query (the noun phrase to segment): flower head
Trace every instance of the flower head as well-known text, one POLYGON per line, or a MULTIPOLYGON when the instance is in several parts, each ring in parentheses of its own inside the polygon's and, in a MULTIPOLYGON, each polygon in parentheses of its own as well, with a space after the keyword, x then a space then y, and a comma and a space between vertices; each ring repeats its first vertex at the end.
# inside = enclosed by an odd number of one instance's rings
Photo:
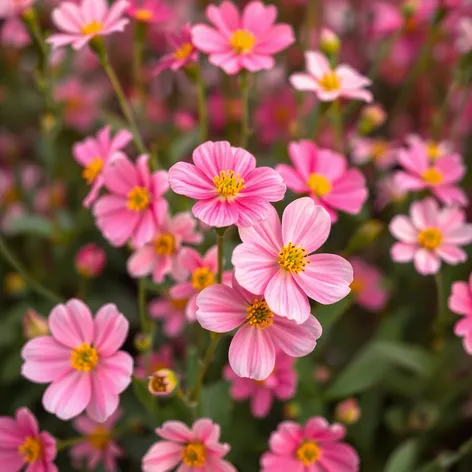
POLYGON ((0 18, 7 18, 17 16, 22 14, 26 12, 37 0, 2 0, 0 7, 0 18))
POLYGON ((105 251, 100 247, 93 243, 90 243, 80 248, 75 259, 75 266, 78 273, 85 278, 94 278, 98 276, 103 272, 106 262, 106 258, 105 251))
POLYGON ((171 19, 173 14, 172 9, 162 0, 128 0, 129 5, 126 10, 127 14, 138 22, 154 24, 165 22, 171 19))
POLYGON ((178 384, 178 380, 175 372, 169 369, 165 368, 164 369, 160 369, 152 373, 148 378, 148 389, 153 395, 158 396, 168 396, 174 391, 178 384))
POLYGON ((371 161, 381 170, 385 170, 393 167, 396 163, 396 150, 389 141, 381 138, 374 138, 358 137, 353 139, 351 143, 352 149, 352 159, 355 164, 361 165, 371 161))
POLYGON ((139 356, 137 359, 134 375, 141 379, 146 379, 150 372, 154 372, 163 369, 173 369, 174 367, 173 351, 170 345, 163 345, 159 350, 150 354, 150 356, 146 355, 139 356))
POLYGON ((461 281, 453 283, 450 296, 448 302, 448 306, 451 311, 458 314, 463 315, 463 318, 455 324, 454 331, 457 336, 463 337, 463 344, 466 352, 472 355, 472 273, 470 273, 468 282, 463 282, 461 281))
POLYGON ((353 424, 358 422, 360 418, 361 414, 361 410, 359 404, 355 398, 349 398, 339 403, 336 407, 335 414, 337 420, 345 424, 353 424))
POLYGON ((41 336, 45 336, 50 334, 47 319, 39 314, 33 309, 29 309, 23 318, 23 331, 25 338, 30 339, 41 336))

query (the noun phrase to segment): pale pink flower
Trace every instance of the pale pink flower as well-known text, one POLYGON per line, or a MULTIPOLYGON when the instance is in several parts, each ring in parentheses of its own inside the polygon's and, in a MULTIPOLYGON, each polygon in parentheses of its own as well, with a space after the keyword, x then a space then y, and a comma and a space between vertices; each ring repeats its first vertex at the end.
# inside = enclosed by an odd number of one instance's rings
POLYGON ((375 205, 378 210, 383 210, 386 206, 392 202, 403 202, 408 194, 407 190, 399 189, 396 183, 395 174, 389 174, 378 180, 376 184, 376 192, 375 205))
POLYGON ((147 378, 150 373, 163 369, 174 369, 174 363, 173 352, 170 345, 163 345, 158 351, 152 352, 150 356, 145 355, 141 355, 137 357, 134 375, 143 380, 147 378))
POLYGON ((0 19, 18 16, 22 14, 32 7, 36 0, 1 0, 0 5, 0 19))
POLYGON ((348 169, 345 157, 331 150, 319 148, 310 141, 304 140, 299 142, 290 142, 289 147, 289 156, 295 168, 283 164, 277 165, 276 169, 282 176, 288 188, 297 193, 304 194, 308 193, 313 200, 327 210, 333 222, 337 221, 337 210, 352 214, 359 213, 368 196, 365 178, 359 169, 348 169))
POLYGON ((129 5, 126 10, 126 13, 137 21, 140 22, 152 24, 156 24, 166 22, 170 20, 173 14, 172 9, 162 0, 128 0, 129 5))
POLYGON ((103 185, 103 174, 107 165, 116 154, 117 152, 122 150, 132 139, 132 134, 126 130, 121 130, 112 138, 110 134, 111 130, 111 126, 106 126, 99 131, 95 137, 89 137, 78 143, 73 146, 73 155, 76 161, 83 167, 82 176, 86 182, 91 188, 87 196, 84 201, 84 206, 89 207, 95 200, 98 196, 99 192, 103 185))
POLYGON ((21 20, 16 17, 13 17, 6 20, 3 25, 1 29, 0 41, 3 45, 18 48, 22 48, 29 45, 31 43, 31 39, 27 29, 24 25, 21 20))
POLYGON ((187 322, 186 309, 188 302, 188 298, 179 299, 169 296, 165 298, 156 298, 149 303, 149 315, 154 318, 163 320, 163 333, 170 338, 173 338, 179 335, 183 330, 187 322))
POLYGON ((60 419, 67 420, 77 416, 85 410, 92 419, 101 422, 106 421, 119 405, 119 394, 130 385, 134 359, 127 353, 119 350, 126 338, 128 332, 129 322, 117 309, 113 304, 104 305, 93 318, 89 308, 81 301, 73 299, 64 304, 59 304, 52 311, 49 317, 49 327, 52 335, 38 337, 31 340, 23 347, 21 354, 23 359, 22 374, 29 380, 36 383, 51 383, 43 395, 43 406, 49 413, 56 414, 60 419))
POLYGON ((222 458, 231 450, 228 444, 219 442, 220 436, 220 427, 207 418, 201 418, 196 421, 190 430, 184 423, 177 421, 166 421, 161 428, 156 428, 156 434, 164 440, 156 442, 147 452, 142 461, 142 472, 164 472, 169 471, 180 464, 178 470, 182 472, 198 471, 231 472, 236 472, 236 468, 222 458))
POLYGON ((454 329, 455 335, 463 337, 463 344, 466 352, 472 355, 472 272, 469 276, 468 283, 460 281, 452 284, 451 293, 448 302, 449 309, 453 312, 464 316, 461 320, 456 323, 454 329))
POLYGON ((289 471, 306 472, 322 471, 337 472, 359 472, 359 458, 355 450, 349 445, 341 441, 345 435, 345 427, 337 423, 331 425, 322 417, 313 417, 303 426, 291 421, 285 421, 279 424, 277 430, 272 433, 269 440, 270 450, 262 455, 260 463, 262 472, 285 472, 289 471))
POLYGON ((178 258, 180 252, 183 244, 199 244, 202 240, 202 234, 196 231, 196 221, 189 212, 185 212, 179 213, 172 217, 169 213, 167 207, 164 207, 159 219, 159 223, 154 233, 153 239, 150 243, 135 250, 128 260, 127 266, 129 274, 133 277, 138 278, 152 274, 153 281, 157 283, 162 283, 167 275, 171 277, 176 281, 182 281, 187 277, 188 273, 180 264, 178 258))
POLYGON ((110 193, 99 198, 95 204, 93 210, 97 225, 103 234, 113 246, 122 246, 130 240, 135 248, 142 247, 153 239, 160 221, 160 217, 166 211, 167 203, 163 197, 169 186, 167 171, 157 171, 151 174, 149 168, 147 155, 140 156, 135 164, 123 155, 119 155, 109 163, 104 173, 104 185, 110 193))
POLYGON ((332 101, 341 98, 356 99, 371 103, 373 99, 372 93, 364 88, 370 86, 372 82, 349 66, 343 64, 336 66, 333 70, 328 60, 323 54, 317 51, 309 51, 305 53, 307 73, 295 73, 290 76, 290 82, 295 89, 303 91, 313 91, 321 101, 332 101))
POLYGON ((16 411, 15 418, 0 416, 0 461, 2 472, 17 472, 25 467, 26 472, 58 472, 58 468, 53 463, 56 457, 56 439, 47 432, 40 432, 38 422, 35 417, 28 408, 23 407, 16 411))
POLYGON ((464 54, 472 51, 472 18, 461 18, 459 22, 458 29, 459 36, 457 40, 457 46, 460 51, 464 54))
POLYGON ((81 247, 77 253, 75 259, 75 268, 80 275, 86 278, 94 278, 99 276, 103 272, 106 262, 106 256, 105 251, 94 243, 90 243, 81 247))
POLYGON ((465 224, 465 213, 457 208, 451 207, 439 208, 437 203, 432 197, 413 203, 410 208, 410 217, 398 215, 393 218, 389 227, 393 236, 401 241, 393 245, 391 252, 394 261, 401 263, 413 261, 416 269, 421 275, 434 274, 439 271, 442 259, 446 264, 454 265, 463 262, 467 259, 467 254, 459 246, 470 244, 472 240, 472 224, 465 224))
POLYGON ((117 459, 124 456, 124 451, 116 442, 113 438, 113 429, 122 414, 118 409, 104 422, 98 422, 90 418, 86 415, 82 415, 73 420, 72 424, 76 431, 85 437, 85 441, 75 445, 70 449, 70 456, 75 467, 82 469, 85 462, 87 470, 94 470, 101 462, 107 472, 115 472, 118 470, 117 463, 117 459))
POLYGON ((233 3, 229 1, 223 1, 219 6, 213 5, 208 6, 206 12, 207 17, 214 27, 201 24, 195 25, 192 30, 193 43, 201 51, 208 54, 210 63, 221 68, 228 74, 235 74, 244 69, 253 72, 274 67, 275 63, 273 55, 285 49, 293 43, 295 39, 292 27, 287 24, 274 24, 277 14, 276 6, 265 6, 261 1, 253 1, 246 5, 241 15, 233 3))
POLYGON ((130 20, 123 18, 123 14, 128 6, 128 1, 124 0, 115 1, 110 8, 105 0, 83 0, 79 5, 69 1, 62 2, 52 13, 52 18, 56 27, 63 32, 51 36, 46 41, 51 44, 54 49, 68 45, 70 45, 76 50, 80 49, 95 38, 109 35, 115 32, 122 32, 130 20))
POLYGON ((372 161, 380 170, 386 170, 392 167, 396 164, 396 155, 397 149, 391 145, 390 141, 380 138, 355 137, 351 142, 352 152, 352 160, 355 164, 362 165, 372 161))
POLYGON ((272 207, 269 203, 282 200, 286 191, 286 187, 281 176, 274 169, 267 167, 256 168, 256 160, 254 156, 242 148, 232 147, 227 141, 215 142, 209 141, 197 147, 193 153, 194 165, 184 162, 177 162, 169 171, 169 179, 172 190, 177 193, 198 200, 192 209, 194 216, 209 226, 218 227, 226 227, 234 224, 238 226, 251 226, 266 218, 272 207))
POLYGON ((454 148, 453 144, 448 141, 424 140, 417 134, 411 134, 406 137, 406 141, 409 147, 413 151, 420 152, 427 155, 429 161, 433 163, 439 159, 447 156, 448 155, 453 154, 454 148))

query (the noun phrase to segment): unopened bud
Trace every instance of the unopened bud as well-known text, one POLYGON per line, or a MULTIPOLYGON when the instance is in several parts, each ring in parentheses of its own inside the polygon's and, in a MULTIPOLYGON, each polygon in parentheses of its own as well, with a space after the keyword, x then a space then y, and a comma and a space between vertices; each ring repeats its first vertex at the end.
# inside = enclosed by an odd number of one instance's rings
POLYGON ((340 42, 339 38, 333 31, 328 28, 322 27, 320 35, 320 50, 325 54, 329 56, 334 56, 339 52, 340 46, 340 42))
POLYGON ((284 407, 284 415, 286 418, 293 419, 298 418, 301 412, 301 407, 299 403, 295 402, 288 402, 284 407))
POLYGON ((160 369, 152 374, 149 378, 148 388, 151 393, 156 396, 168 396, 174 391, 178 384, 178 380, 176 374, 172 370, 168 369, 160 369))
POLYGON ((26 288, 26 283, 22 276, 18 273, 14 272, 10 272, 5 275, 4 282, 4 289, 6 294, 15 296, 23 293, 26 288))
POLYGON ((359 406, 357 400, 353 398, 349 398, 342 402, 337 405, 335 412, 336 419, 341 422, 345 424, 352 424, 356 423, 359 419, 361 415, 361 411, 359 406))
POLYGON ((29 309, 23 318, 23 331, 25 338, 30 339, 41 336, 45 336, 49 335, 49 330, 48 323, 47 319, 39 314, 33 309, 29 309))
POLYGON ((100 275, 105 267, 106 257, 104 250, 95 244, 91 243, 82 247, 78 252, 75 258, 75 266, 78 273, 85 278, 94 278, 100 275))
POLYGON ((148 334, 142 333, 138 333, 135 338, 134 341, 135 346, 138 351, 143 352, 148 352, 152 345, 152 337, 148 334))
POLYGON ((373 105, 368 105, 363 108, 360 117, 358 128, 360 134, 365 135, 370 133, 382 125, 386 120, 387 115, 381 106, 377 104, 371 104, 373 105))

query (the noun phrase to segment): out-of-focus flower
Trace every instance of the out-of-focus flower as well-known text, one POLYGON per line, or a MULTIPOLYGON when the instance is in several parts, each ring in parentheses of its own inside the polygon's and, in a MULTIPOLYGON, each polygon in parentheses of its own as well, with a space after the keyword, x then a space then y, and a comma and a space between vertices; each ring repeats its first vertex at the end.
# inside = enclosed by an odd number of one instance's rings
POLYGON ((37 0, 2 0, 0 4, 0 18, 7 18, 11 17, 18 16, 28 11, 31 7, 37 0))
POLYGON ((347 424, 353 424, 359 421, 361 415, 361 411, 358 403, 355 398, 349 398, 340 403, 336 406, 335 415, 336 419, 342 423, 347 424))
POLYGON ((252 1, 244 9, 241 15, 234 4, 229 1, 224 1, 220 6, 209 5, 206 12, 207 17, 214 26, 212 27, 202 24, 195 25, 192 30, 192 39, 197 49, 209 55, 210 64, 221 67, 228 74, 235 74, 244 69, 253 72, 274 67, 275 63, 273 55, 290 46, 295 40, 292 27, 287 24, 274 24, 277 14, 276 6, 265 6, 261 1, 252 1))
POLYGON ((75 266, 77 271, 82 277, 89 278, 93 278, 97 277, 102 273, 106 263, 106 256, 105 251, 94 243, 90 243, 80 248, 75 258, 75 266))
POLYGON ((355 257, 349 259, 354 271, 354 279, 350 286, 354 298, 357 303, 366 309, 374 312, 382 310, 386 303, 388 297, 388 293, 383 284, 384 283, 383 276, 379 269, 359 258, 355 257))
POLYGON ((153 395, 158 396, 168 396, 174 391, 178 384, 178 380, 175 372, 169 369, 159 369, 151 374, 148 378, 148 389, 153 395))
POLYGON ((332 375, 332 373, 330 369, 326 366, 321 365, 321 366, 316 367, 314 373, 314 378, 317 382, 321 384, 325 384, 331 379, 332 375))
POLYGON ((48 324, 48 320, 44 317, 39 314, 33 309, 29 309, 23 318, 23 333, 25 338, 30 339, 41 336, 46 336, 50 334, 48 324))
POLYGON ((18 18, 14 17, 6 20, 1 29, 1 43, 5 46, 9 46, 18 48, 22 48, 30 44, 31 40, 28 32, 23 23, 18 18))
POLYGON ((154 24, 162 23, 171 20, 173 12, 171 8, 162 0, 128 0, 129 5, 126 10, 127 14, 138 22, 154 24))
POLYGON ((174 365, 173 352, 171 346, 167 345, 163 345, 159 350, 150 354, 150 356, 146 355, 138 356, 134 375, 141 379, 146 379, 150 373, 163 369, 173 369, 174 365))
POLYGON ((455 324, 454 331, 457 336, 463 337, 463 345, 466 352, 472 355, 472 272, 469 276, 468 283, 460 281, 453 283, 450 296, 448 302, 449 309, 453 312, 465 316, 455 324))
POLYGON ((459 36, 457 40, 457 46, 460 51, 465 54, 472 51, 472 18, 461 18, 459 22, 458 31, 459 36))
POLYGON ((358 125, 358 129, 360 133, 365 135, 370 133, 380 126, 386 122, 387 115, 383 108, 378 104, 377 103, 373 104, 364 106, 361 112, 358 125))
POLYGON ((154 318, 163 320, 163 331, 166 336, 173 338, 181 333, 187 322, 186 311, 186 307, 188 303, 188 298, 179 299, 170 297, 165 298, 157 298, 150 302, 149 307, 149 315, 154 318))
POLYGON ((119 350, 126 338, 129 326, 129 322, 117 309, 113 304, 104 305, 97 313, 94 320, 88 307, 81 301, 72 299, 64 305, 60 304, 53 309, 49 317, 49 327, 52 335, 32 339, 23 348, 21 354, 23 359, 22 374, 29 380, 36 383, 51 383, 43 395, 43 405, 46 410, 64 420, 68 420, 80 414, 86 409, 89 416, 96 421, 105 422, 116 410, 119 403, 119 394, 130 385, 134 359, 127 353, 119 350))
POLYGON ((161 428, 156 428, 156 434, 164 440, 156 442, 148 451, 142 461, 142 472, 161 472, 165 470, 171 470, 180 464, 180 470, 190 470, 199 469, 213 471, 236 472, 236 468, 222 458, 229 452, 230 448, 228 444, 219 442, 220 432, 220 427, 209 419, 203 418, 196 421, 190 430, 184 423, 177 421, 166 421, 161 428))
POLYGON ((139 352, 142 352, 147 353, 152 346, 153 340, 151 335, 147 333, 140 332, 135 335, 134 340, 134 345, 139 352))
POLYGON ((10 272, 5 275, 4 280, 4 290, 5 294, 12 296, 16 296, 22 294, 26 290, 27 286, 26 282, 22 276, 22 275, 16 272, 10 272))
POLYGON ((419 136, 415 134, 411 134, 407 136, 406 141, 410 149, 427 155, 428 160, 432 163, 436 162, 437 160, 453 153, 453 146, 450 142, 446 141, 424 140, 419 136))
POLYGON ((176 112, 173 117, 175 126, 182 132, 186 133, 195 129, 197 122, 193 114, 187 111, 182 110, 176 112))
POLYGON ((394 202, 400 202, 404 201, 406 197, 408 192, 405 190, 397 188, 395 174, 390 174, 378 180, 376 186, 376 194, 375 205, 379 210, 383 210, 389 203, 394 202))
POLYGON ((472 224, 465 224, 465 213, 456 207, 447 207, 440 209, 437 202, 432 198, 427 199, 413 203, 410 208, 410 217, 398 215, 393 218, 389 226, 391 234, 401 241, 394 244, 391 251, 392 257, 395 262, 403 263, 413 261, 416 269, 422 275, 434 274, 439 271, 442 259, 446 264, 454 265, 463 262, 467 259, 467 254, 459 247, 472 243, 472 224))
POLYGON ((335 55, 338 53, 341 44, 338 36, 329 28, 323 27, 320 32, 319 45, 321 52, 329 56, 331 55, 335 55))
POLYGON ((374 138, 356 137, 351 141, 352 151, 352 161, 356 164, 361 165, 371 161, 381 170, 385 170, 395 165, 396 161, 396 155, 397 149, 392 147, 392 145, 387 140, 380 138, 374 138))

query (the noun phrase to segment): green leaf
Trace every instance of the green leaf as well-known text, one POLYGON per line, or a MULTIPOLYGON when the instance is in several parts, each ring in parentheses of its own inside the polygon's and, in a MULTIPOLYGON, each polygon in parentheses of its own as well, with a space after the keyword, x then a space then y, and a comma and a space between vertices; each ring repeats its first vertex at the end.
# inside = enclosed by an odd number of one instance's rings
POLYGON ((51 222, 47 219, 41 216, 37 215, 27 215, 12 219, 9 223, 9 230, 10 234, 15 235, 19 235, 26 234, 44 237, 44 238, 48 238, 52 237, 53 233, 53 226, 51 222))
POLYGON ((150 413, 153 417, 156 413, 156 403, 155 399, 149 391, 147 385, 147 384, 144 380, 134 377, 133 378, 133 389, 136 396, 140 402, 144 407, 148 413, 150 413))
POLYGON ((221 426, 223 431, 231 423, 231 411, 232 405, 230 395, 229 397, 228 384, 224 381, 217 381, 219 382, 204 386, 201 397, 202 409, 202 417, 208 417, 212 419, 221 426))
POLYGON ((416 439, 409 439, 398 446, 389 457, 385 467, 384 472, 414 472, 418 453, 418 443, 416 439))
POLYGON ((334 323, 349 309, 353 301, 351 296, 348 296, 334 304, 328 305, 318 305, 314 310, 314 315, 319 322, 322 326, 323 330, 323 334, 326 334, 334 323))

